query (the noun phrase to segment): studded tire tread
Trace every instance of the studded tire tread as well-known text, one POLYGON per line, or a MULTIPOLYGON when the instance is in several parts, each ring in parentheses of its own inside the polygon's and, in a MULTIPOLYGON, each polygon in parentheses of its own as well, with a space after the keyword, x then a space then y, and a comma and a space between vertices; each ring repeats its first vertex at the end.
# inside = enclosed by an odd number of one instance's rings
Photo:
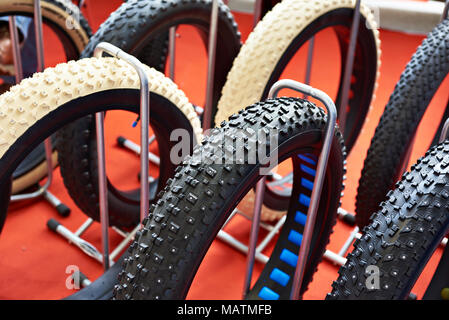
MULTIPOLYGON (((356 222, 361 229, 368 224, 371 214, 377 211, 379 203, 385 199, 385 195, 394 185, 401 174, 403 163, 418 126, 431 100, 441 83, 449 72, 449 20, 446 19, 430 32, 420 45, 403 72, 386 106, 371 142, 364 164, 357 192, 356 203, 356 222)), ((436 136, 441 131, 442 122, 436 136)))
MULTIPOLYGON (((225 211, 232 207, 241 200, 245 193, 241 188, 250 188, 254 181, 247 181, 253 172, 258 169, 258 165, 240 164, 221 165, 217 164, 208 164, 201 160, 201 154, 210 159, 222 145, 220 134, 226 132, 225 136, 233 139, 233 133, 245 131, 251 132, 263 128, 279 128, 279 144, 294 139, 301 139, 301 135, 319 131, 321 136, 326 120, 326 116, 323 110, 304 100, 291 98, 280 98, 252 105, 230 117, 229 122, 223 122, 221 128, 215 128, 204 140, 202 145, 195 148, 192 156, 185 159, 182 165, 178 167, 173 178, 169 180, 164 190, 159 193, 157 200, 151 207, 149 216, 144 220, 144 227, 136 235, 135 240, 128 250, 130 256, 124 260, 123 270, 119 275, 120 284, 116 288, 115 299, 184 299, 196 271, 211 242, 227 217, 225 211)), ((321 259, 336 219, 336 211, 339 204, 339 195, 343 188, 340 180, 337 187, 338 192, 332 193, 331 206, 335 207, 335 213, 329 221, 321 238, 316 260, 311 262, 311 267, 306 271, 305 284, 310 281, 318 263, 321 259)), ((337 131, 332 147, 335 161, 341 161, 341 180, 343 176, 344 146, 341 134, 337 131)), ((333 164, 338 169, 338 162, 333 164)))
MULTIPOLYGON (((412 166, 411 171, 404 173, 401 180, 396 183, 395 189, 388 192, 386 200, 381 203, 380 208, 372 217, 371 222, 364 230, 361 238, 355 242, 353 251, 348 254, 346 263, 339 271, 339 276, 333 285, 333 289, 327 298, 343 300, 354 299, 406 299, 419 275, 449 229, 448 201, 449 197, 449 141, 444 142, 432 148, 412 166), (370 272, 366 273, 367 266, 374 266, 379 268, 379 289, 368 290, 366 284, 370 272)), ((368 279, 369 286, 375 284, 368 279)))

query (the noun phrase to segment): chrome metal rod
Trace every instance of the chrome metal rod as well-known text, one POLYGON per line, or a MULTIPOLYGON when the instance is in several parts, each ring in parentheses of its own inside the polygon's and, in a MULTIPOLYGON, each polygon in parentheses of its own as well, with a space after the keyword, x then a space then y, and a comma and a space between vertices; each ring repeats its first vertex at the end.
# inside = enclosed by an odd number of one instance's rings
MULTIPOLYGON (((306 70, 305 81, 304 83, 308 85, 310 85, 311 78, 311 74, 313 62, 313 58, 315 43, 315 36, 312 36, 309 41, 308 51, 307 60, 306 70)), ((303 95, 303 98, 306 99, 309 97, 307 95, 303 95)))
POLYGON ((37 63, 37 72, 41 72, 45 69, 44 57, 43 34, 41 9, 40 0, 34 0, 34 23, 36 38, 37 63))
POLYGON ((449 132, 449 117, 445 122, 442 129, 439 140, 439 144, 440 143, 444 142, 447 138, 449 138, 448 134, 449 132))
POLYGON ((169 29, 169 45, 168 49, 169 53, 169 76, 172 81, 174 81, 175 73, 175 58, 176 38, 176 27, 174 26, 169 29))
POLYGON ((285 215, 280 219, 278 221, 273 228, 269 232, 266 236, 260 243, 258 247, 256 249, 256 254, 262 252, 273 238, 279 231, 281 229, 285 222, 287 215, 285 215))
POLYGON ((16 84, 20 83, 23 78, 23 71, 22 64, 19 41, 19 36, 16 24, 16 21, 15 16, 9 16, 9 27, 11 38, 13 53, 13 59, 15 70, 15 74, 16 84))
POLYGON ((281 89, 286 88, 292 89, 308 95, 318 100, 323 103, 327 111, 327 120, 322 150, 319 157, 309 208, 308 209, 307 218, 303 234, 303 239, 300 247, 297 264, 293 281, 292 289, 290 299, 298 299, 300 295, 300 291, 305 269, 306 261, 309 251, 318 208, 326 171, 337 119, 337 114, 336 107, 332 99, 324 92, 307 85, 292 80, 284 79, 275 83, 270 90, 269 94, 269 98, 277 97, 277 95, 281 89))
MULTIPOLYGON (((244 254, 248 254, 248 247, 228 233, 223 230, 220 230, 217 235, 217 238, 228 244, 244 254)), ((267 263, 269 259, 266 255, 259 253, 256 252, 255 259, 259 262, 265 264, 267 263)))
POLYGON ((350 246, 353 242, 359 232, 359 227, 355 227, 348 238, 343 245, 338 253, 339 256, 345 256, 346 251, 348 250, 350 246))
POLYGON ((97 149, 98 172, 99 194, 100 219, 101 225, 102 236, 103 258, 103 264, 105 271, 109 269, 109 237, 108 230, 109 226, 108 205, 108 194, 107 185, 106 168, 105 157, 104 134, 104 112, 98 112, 96 115, 96 127, 97 149))
POLYGON ((91 226, 94 221, 92 218, 88 218, 74 233, 75 235, 79 237, 91 226))
POLYGON ((208 53, 208 61, 206 95, 206 101, 203 116, 203 130, 210 129, 212 121, 213 96, 214 90, 215 61, 216 57, 217 32, 218 12, 218 0, 213 0, 212 5, 211 19, 209 32, 208 53))
POLYGON ((338 118, 339 122, 339 126, 342 133, 344 133, 346 121, 347 114, 346 110, 349 100, 349 94, 353 69, 355 54, 357 37, 360 23, 360 10, 361 0, 356 0, 356 2, 352 24, 350 36, 350 40, 347 53, 344 73, 342 93, 341 102, 339 108, 338 118))
POLYGON ((250 239, 248 249, 247 261, 245 278, 243 294, 243 298, 245 298, 250 289, 253 270, 257 243, 261 212, 265 187, 266 178, 264 175, 257 184, 255 196, 253 216, 251 228, 250 239))
POLYGON ((149 127, 150 107, 149 80, 147 75, 144 70, 144 65, 135 57, 126 53, 112 44, 102 42, 97 45, 94 51, 94 57, 100 57, 104 51, 113 56, 123 60, 132 66, 136 71, 139 77, 140 83, 140 108, 141 130, 140 138, 141 148, 140 158, 141 160, 141 180, 145 183, 141 183, 140 196, 140 212, 141 222, 148 215, 149 209, 149 186, 148 182, 149 178, 149 127))
POLYGON ((441 21, 445 20, 448 16, 449 8, 449 0, 446 0, 445 5, 443 12, 441 21))
MULTIPOLYGON (((44 195, 47 200, 55 207, 62 202, 54 196, 47 194, 53 178, 53 170, 52 147, 51 138, 47 138, 44 143, 47 168, 47 182, 42 186, 40 186, 38 190, 34 192, 14 195, 10 196, 12 202, 35 198, 44 195)), ((37 64, 37 72, 42 72, 45 66, 44 61, 42 16, 41 11, 40 0, 34 0, 34 23, 36 38, 37 64)), ((13 49, 13 55, 16 74, 16 83, 20 83, 23 78, 23 73, 20 49, 19 43, 19 39, 14 16, 9 16, 10 28, 10 32, 12 37, 13 49)))
MULTIPOLYGON (((37 72, 42 72, 45 68, 43 37, 42 13, 41 10, 41 0, 34 0, 34 24, 36 39, 37 65, 37 72)), ((51 184, 53 177, 52 149, 51 138, 47 138, 44 143, 46 157, 47 169, 47 182, 44 187, 45 191, 51 184)))

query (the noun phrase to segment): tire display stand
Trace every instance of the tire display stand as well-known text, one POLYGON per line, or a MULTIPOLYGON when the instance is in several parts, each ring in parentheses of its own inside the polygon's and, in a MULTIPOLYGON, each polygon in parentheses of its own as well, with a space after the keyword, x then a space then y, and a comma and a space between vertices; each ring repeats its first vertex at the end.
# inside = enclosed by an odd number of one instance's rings
MULTIPOLYGON (((135 233, 140 229, 141 223, 135 226, 133 230, 129 232, 125 232, 115 227, 111 228, 124 238, 110 253, 109 240, 109 229, 108 198, 105 156, 104 133, 104 112, 98 112, 96 117, 98 164, 99 201, 100 207, 100 217, 102 248, 101 252, 94 246, 80 237, 93 223, 93 219, 89 218, 74 232, 70 231, 54 219, 50 219, 47 224, 50 229, 65 238, 76 246, 86 254, 102 264, 105 272, 114 264, 114 259, 118 257, 126 247, 134 238, 135 233)), ((108 43, 102 42, 97 45, 94 52, 94 57, 101 57, 104 52, 116 58, 123 60, 134 68, 139 76, 140 82, 140 120, 142 121, 141 132, 141 140, 142 152, 140 153, 141 165, 141 177, 144 181, 148 181, 149 173, 149 118, 150 112, 149 85, 149 81, 142 64, 138 59, 124 52, 120 49, 108 43)), ((148 183, 140 183, 140 223, 147 216, 149 209, 149 187, 148 183)), ((73 280, 84 286, 89 285, 91 282, 81 271, 72 275, 73 280)))
MULTIPOLYGON (((142 222, 149 212, 149 185, 141 181, 151 182, 155 180, 149 175, 149 161, 159 166, 160 162, 159 157, 149 151, 149 147, 155 140, 155 135, 149 137, 149 122, 150 108, 148 82, 141 63, 137 58, 108 43, 103 42, 98 44, 94 52, 94 57, 100 57, 105 52, 130 64, 138 73, 141 81, 140 92, 141 97, 140 104, 141 138, 140 145, 120 135, 117 139, 118 145, 132 151, 140 157, 141 163, 140 172, 138 176, 140 181, 140 223, 130 233, 113 226, 112 229, 124 239, 110 253, 109 246, 109 224, 107 202, 107 182, 105 166, 104 127, 104 113, 97 113, 96 118, 98 157, 98 173, 100 213, 100 220, 102 236, 102 251, 98 250, 95 246, 81 238, 82 234, 93 224, 94 220, 89 217, 74 233, 54 219, 50 219, 47 224, 49 228, 72 243, 88 256, 101 263, 106 271, 114 264, 114 259, 118 257, 127 246, 133 240, 136 233, 141 227, 142 222)), ((203 115, 203 130, 207 130, 212 117, 213 89, 214 68, 216 52, 218 12, 218 0, 214 0, 212 4, 208 57, 206 104, 204 108, 196 107, 198 115, 203 115)), ((176 27, 170 27, 169 32, 169 77, 174 80, 176 27)), ((91 282, 81 271, 73 274, 72 278, 82 286, 88 286, 91 282)), ((135 121, 133 126, 138 125, 135 121)))
MULTIPOLYGON (((283 226, 287 217, 285 215, 273 225, 261 222, 259 218, 253 219, 251 228, 250 243, 247 245, 238 240, 222 229, 216 237, 243 253, 248 254, 246 281, 243 296, 245 296, 249 289, 250 282, 254 260, 265 264, 270 258, 262 253, 262 252, 283 226), (259 226, 268 232, 256 248, 258 230, 259 226)), ((357 36, 360 20, 360 6, 361 0, 356 0, 355 12, 351 32, 343 81, 343 94, 341 103, 339 107, 339 115, 340 129, 345 127, 340 123, 345 123, 346 113, 343 106, 348 105, 350 81, 353 65, 355 53, 357 36)), ((296 83, 289 88, 303 93, 303 97, 314 96, 309 93, 317 90, 307 86, 310 82, 314 47, 314 36, 309 41, 307 57, 306 75, 304 84, 296 83)), ((338 253, 326 249, 324 256, 325 258, 336 265, 341 266, 346 262, 345 255, 347 250, 358 234, 357 226, 351 233, 348 239, 338 253)), ((256 191, 253 218, 259 215, 263 200, 262 186, 262 180, 256 191)), ((354 215, 339 207, 338 215, 341 220, 350 225, 355 225, 355 220, 354 215)), ((299 293, 299 276, 295 276, 295 281, 292 291, 291 299, 297 299, 294 293, 299 293)), ((256 1, 255 6, 255 25, 260 19, 260 11, 261 1, 256 1)), ((239 210, 235 210, 226 222, 223 228, 227 225, 234 215, 238 214, 250 220, 249 216, 239 210)), ((318 186, 323 183, 317 176, 314 188, 317 183, 318 186)), ((297 269, 298 275, 303 272, 303 266, 297 269)), ((304 244, 300 248, 307 247, 307 243, 303 242, 304 244)), ((305 232, 302 239, 306 240, 307 237, 305 232)), ((315 210, 312 205, 310 205, 309 210, 315 210)), ((330 152, 324 148, 322 152, 330 152)), ((318 198, 310 202, 316 202, 318 198)), ((298 261, 302 260, 305 260, 299 257, 298 261)), ((325 106, 329 109, 329 104, 325 106)), ((313 224, 309 228, 313 229, 313 224)), ((265 179, 262 179, 265 185, 265 179)))
MULTIPOLYGON (((53 170, 52 147, 51 138, 49 138, 44 142, 45 150, 45 154, 47 170, 47 181, 43 186, 39 186, 38 190, 28 193, 15 194, 10 197, 10 202, 15 202, 39 198, 42 197, 55 207, 59 215, 65 217, 70 214, 70 208, 64 204, 54 195, 49 190, 49 188, 52 183, 53 177, 53 170)), ((42 72, 45 67, 44 60, 43 37, 42 17, 40 0, 34 0, 34 23, 36 38, 37 64, 37 68, 36 72, 42 72)), ((9 28, 11 36, 11 41, 13 49, 13 58, 15 70, 15 76, 17 84, 21 82, 23 78, 23 74, 21 56, 19 44, 19 37, 16 25, 15 16, 9 16, 9 28)))

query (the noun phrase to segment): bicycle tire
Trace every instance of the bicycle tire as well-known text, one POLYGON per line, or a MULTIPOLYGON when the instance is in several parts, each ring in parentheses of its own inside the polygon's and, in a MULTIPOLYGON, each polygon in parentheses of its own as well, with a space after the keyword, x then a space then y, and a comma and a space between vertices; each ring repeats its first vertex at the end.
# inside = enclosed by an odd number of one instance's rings
MULTIPOLYGON (((97 44, 103 41, 109 42, 134 55, 139 56, 143 55, 153 43, 152 36, 165 35, 170 26, 182 23, 187 23, 197 26, 201 31, 204 42, 207 47, 212 0, 165 1, 143 0, 141 1, 129 1, 123 4, 103 23, 98 31, 91 39, 82 56, 90 56, 97 44)), ((93 178, 96 169, 95 146, 95 122, 85 119, 63 129, 61 144, 66 147, 58 150, 62 175, 71 196, 87 215, 95 220, 99 219, 97 203, 91 199, 93 190, 87 191, 83 184, 77 183, 77 176, 88 174, 93 178), (91 152, 86 153, 82 159, 72 151, 87 146, 91 152), (88 163, 87 170, 84 162, 88 163)), ((217 44, 217 53, 215 69, 214 92, 214 105, 216 105, 221 88, 225 82, 226 76, 240 47, 240 36, 235 22, 228 7, 219 1, 217 44)), ((119 192, 113 184, 109 182, 108 186, 110 195, 109 208, 111 215, 111 223, 118 227, 128 226, 138 221, 140 214, 139 199, 138 195, 127 196, 123 193, 119 192), (122 213, 127 219, 119 217, 122 213)), ((150 56, 154 59, 152 66, 164 71, 165 63, 161 64, 159 60, 166 55, 166 48, 162 45, 151 50, 150 56)))
MULTIPOLYGON (((77 6, 70 1, 66 0, 41 0, 41 8, 43 23, 48 26, 60 37, 68 60, 72 60, 78 58, 91 37, 92 33, 87 21, 79 10, 77 6), (69 20, 73 28, 66 28, 69 20), (78 17, 74 20, 72 17, 78 17)), ((15 194, 20 192, 35 184, 47 175, 45 159, 45 153, 42 145, 40 148, 31 153, 20 165, 14 173, 13 180, 12 193, 15 194)), ((24 0, 22 1, 0 1, 0 15, 20 15, 33 17, 34 11, 34 0, 24 0)))
MULTIPOLYGON (((60 64, 53 68, 47 68, 43 73, 36 73, 30 78, 25 79, 6 93, 0 96, 0 104, 8 103, 9 108, 0 111, 0 147, 0 192, 1 196, 0 209, 0 231, 3 226, 9 203, 8 185, 10 185, 12 173, 25 156, 47 137, 68 123, 92 113, 118 108, 138 113, 140 97, 140 84, 138 75, 132 67, 120 60, 112 58, 91 58, 60 64)), ((202 131, 194 109, 184 94, 172 81, 156 70, 145 66, 145 70, 150 80, 150 93, 152 101, 152 111, 165 110, 171 114, 170 121, 174 121, 192 133, 192 139, 201 140, 202 131), (192 121, 187 118, 197 119, 192 121)), ((90 286, 78 293, 72 298, 89 299, 103 299, 112 295, 111 290, 117 281, 118 267, 113 267, 90 286)), ((78 177, 81 181, 85 177, 78 177)))
MULTIPOLYGON (((449 71, 449 21, 445 20, 433 29, 420 45, 403 72, 387 104, 376 129, 365 159, 357 192, 356 203, 356 224, 361 228, 368 224, 371 214, 377 210, 380 202, 385 199, 386 194, 400 177, 407 152, 411 145, 420 122, 432 98, 449 71)), ((438 137, 445 119, 440 124, 436 136, 438 137)))
MULTIPOLYGON (((219 103, 215 122, 219 123, 243 107, 267 98, 270 88, 279 78, 289 62, 302 45, 315 34, 325 28, 334 27, 340 45, 342 71, 346 62, 346 56, 347 46, 354 13, 354 1, 348 0, 330 1, 310 1, 284 0, 267 13, 254 29, 241 49, 227 78, 219 103)), ((348 106, 349 110, 344 133, 345 144, 349 153, 359 134, 371 104, 377 84, 379 73, 381 52, 380 47, 379 33, 376 29, 376 23, 370 10, 362 3, 361 7, 360 24, 352 77, 357 80, 351 82, 350 91, 354 93, 349 100, 348 106)), ((266 187, 264 204, 274 210, 287 210, 289 197, 278 194, 266 187)), ((340 81, 336 104, 340 104, 342 93, 344 72, 341 71, 340 81)), ((279 213, 278 218, 284 213, 279 213)))
MULTIPOLYGON (((123 270, 119 275, 120 282, 115 291, 115 299, 184 299, 196 272, 213 239, 238 203, 260 178, 260 157, 256 163, 231 164, 219 150, 226 150, 235 156, 237 147, 226 147, 226 139, 235 140, 238 134, 244 132, 247 138, 242 148, 245 152, 241 159, 248 159, 249 140, 256 139, 250 134, 262 130, 267 130, 262 134, 277 135, 269 130, 277 128, 279 162, 292 157, 295 169, 294 195, 300 201, 291 201, 290 211, 270 260, 247 298, 254 299, 288 299, 292 281, 284 281, 272 276, 272 272, 282 274, 281 279, 292 279, 295 268, 300 240, 308 205, 306 198, 310 196, 315 167, 326 123, 326 116, 322 109, 305 100, 292 98, 280 98, 254 104, 234 115, 220 128, 215 128, 184 162, 151 207, 149 216, 144 220, 144 228, 138 232, 129 250, 130 256, 124 260, 123 270), (203 155, 210 159, 216 156, 223 164, 208 164, 201 160, 203 155), (308 179, 309 183, 303 183, 303 179, 308 179)), ((302 287, 304 291, 322 257, 334 224, 339 203, 344 171, 344 144, 338 129, 333 139, 327 171, 311 246, 310 261, 307 266, 302 287)))
MULTIPOLYGON (((28 139, 28 131, 36 131, 34 140, 48 132, 52 132, 83 115, 95 113, 99 108, 110 109, 114 107, 107 105, 113 103, 110 99, 114 96, 116 109, 123 109, 138 113, 139 107, 139 83, 138 78, 134 70, 122 61, 110 58, 98 59, 92 58, 60 64, 53 68, 47 68, 43 73, 37 73, 30 78, 25 79, 18 85, 12 87, 10 91, 0 96, 0 102, 10 107, 0 111, 0 124, 3 129, 0 133, 0 163, 4 182, 12 173, 11 168, 17 165, 17 161, 34 148, 35 143, 22 143, 19 147, 16 141, 28 139), (61 117, 49 124, 39 119, 49 114, 61 117), (76 102, 87 104, 85 110, 74 111, 69 108, 76 102), (41 128, 41 122, 47 125, 40 131, 33 126, 37 122, 41 128), (125 98, 116 97, 121 93, 130 100, 122 102, 125 98), (96 102, 96 107, 91 106, 96 102)), ((184 94, 176 85, 154 69, 144 66, 151 81, 150 86, 151 98, 156 100, 153 105, 152 112, 160 109, 169 110, 173 113, 172 120, 193 133, 191 138, 200 141, 202 137, 202 130, 193 108, 184 94)), ((4 220, 7 211, 8 203, 3 203, 0 209, 0 220, 4 220)), ((155 112, 153 118, 159 117, 155 112)), ((78 180, 83 180, 82 175, 78 180)))
POLYGON ((396 188, 388 193, 387 199, 381 203, 379 210, 373 215, 371 223, 365 228, 362 237, 354 243, 354 249, 347 257, 347 263, 340 269, 338 279, 334 282, 332 291, 327 298, 334 299, 406 299, 426 264, 449 230, 449 219, 447 201, 449 197, 449 186, 446 180, 449 167, 449 141, 432 147, 410 170, 403 175, 401 180, 396 183, 396 188), (368 277, 371 273, 366 274, 366 266, 374 266, 378 268, 378 288, 372 287, 370 291, 366 285, 368 277))

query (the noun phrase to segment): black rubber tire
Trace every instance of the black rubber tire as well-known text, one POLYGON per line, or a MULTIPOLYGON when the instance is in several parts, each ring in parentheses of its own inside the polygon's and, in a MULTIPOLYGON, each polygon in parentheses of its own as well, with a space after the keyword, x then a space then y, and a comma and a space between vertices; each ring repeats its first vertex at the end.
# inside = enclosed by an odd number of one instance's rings
MULTIPOLYGON (((95 122, 94 114, 89 116, 70 123, 57 133, 58 139, 57 147, 61 173, 66 188, 76 204, 83 212, 99 222, 98 172, 97 163, 96 131, 91 129, 95 122)), ((151 94, 151 100, 151 105, 150 124, 156 136, 158 143, 161 163, 158 181, 150 184, 150 199, 154 198, 158 190, 164 186, 166 181, 173 173, 176 167, 169 158, 171 148, 176 144, 170 140, 170 133, 177 128, 185 128, 194 137, 191 125, 182 112, 175 106, 151 94)), ((109 221, 110 225, 125 228, 135 227, 140 219, 140 197, 139 190, 126 191, 117 190, 108 180, 108 199, 109 221)), ((139 113, 139 102, 130 111, 139 113)), ((122 103, 129 104, 121 98, 122 103)), ((121 107, 117 100, 116 106, 121 107)))
MULTIPOLYGON (((223 162, 224 158, 220 151, 226 145, 223 136, 233 140, 239 132, 247 134, 244 157, 248 159, 248 140, 255 139, 247 135, 262 129, 267 136, 271 129, 277 129, 279 162, 292 157, 295 169, 294 196, 298 199, 310 196, 311 191, 302 184, 301 179, 306 178, 313 181, 312 168, 305 169, 300 157, 305 152, 317 155, 321 147, 326 118, 324 111, 306 100, 291 98, 282 98, 255 104, 230 117, 229 122, 223 122, 221 128, 213 129, 210 136, 203 141, 203 145, 195 148, 192 157, 188 157, 158 197, 157 201, 151 208, 149 217, 145 219, 143 229, 136 234, 136 241, 131 245, 129 258, 125 259, 124 268, 119 277, 120 283, 115 292, 115 299, 184 299, 197 270, 203 258, 221 227, 236 206, 261 177, 259 160, 254 164, 216 164, 206 164, 201 155, 211 159, 214 154, 223 162)), ((337 131, 334 138, 317 218, 304 280, 302 288, 304 292, 321 260, 335 221, 341 193, 345 153, 341 134, 337 131)), ((267 298, 261 291, 274 291, 279 299, 289 299, 292 280, 282 285, 271 279, 270 274, 275 268, 291 279, 295 269, 286 256, 294 257, 298 254, 299 244, 290 238, 292 234, 300 235, 304 227, 295 216, 299 211, 307 213, 308 205, 300 201, 291 201, 289 214, 272 255, 261 276, 247 297, 251 299, 267 298)), ((236 148, 225 149, 235 155, 236 148)))
MULTIPOLYGON (((210 21, 212 6, 212 0, 170 0, 166 1, 152 0, 132 0, 124 3, 103 23, 95 34, 90 40, 81 57, 91 57, 97 44, 104 41, 112 44, 131 54, 141 58, 144 63, 164 73, 167 51, 168 31, 171 26, 186 24, 195 26, 201 37, 206 48, 208 48, 210 21), (156 39, 156 46, 153 45, 156 39)), ((218 0, 217 40, 214 81, 212 120, 215 116, 217 103, 221 95, 221 90, 225 83, 227 74, 231 68, 232 64, 240 49, 240 32, 229 8, 222 1, 218 0)), ((215 127, 213 122, 210 127, 215 127)))
MULTIPOLYGON (((92 32, 87 21, 77 7, 67 0, 42 0, 42 4, 43 24, 49 26, 60 38, 67 57, 67 61, 71 60, 75 60, 79 58, 82 50, 79 43, 84 41, 77 38, 89 38, 92 36, 92 32), (76 32, 69 32, 57 22, 51 20, 55 15, 63 13, 56 13, 54 7, 62 9, 67 18, 72 14, 77 17, 80 27, 76 32), (79 34, 84 34, 80 37, 79 34), (76 39, 71 38, 76 37, 76 39)), ((45 153, 43 145, 41 145, 27 156, 13 174, 13 179, 21 178, 29 173, 43 162, 45 161, 45 153)), ((25 16, 33 17, 32 7, 32 3, 13 3, 0 7, 0 16, 9 15, 13 14, 25 16)), ((39 181, 35 181, 25 187, 28 187, 39 181)))
MULTIPOLYGON (((344 133, 344 138, 347 151, 349 154, 358 137, 369 110, 376 83, 378 58, 374 32, 366 27, 366 19, 362 14, 357 41, 357 45, 352 76, 355 81, 351 81, 350 89, 350 93, 354 93, 352 98, 348 99, 348 111, 344 133)), ((308 40, 315 34, 324 29, 333 26, 340 45, 341 67, 340 83, 336 100, 336 106, 340 105, 342 97, 344 70, 346 63, 346 56, 354 10, 343 8, 334 10, 320 17, 311 23, 304 31, 299 34, 286 51, 273 72, 269 81, 266 85, 262 98, 266 98, 272 85, 278 80, 290 60, 299 49, 308 40)), ((287 210, 289 198, 278 194, 266 187, 264 199, 264 204, 271 209, 282 211, 287 210)))
MULTIPOLYGON (((202 36, 207 46, 211 7, 211 0, 164 1, 146 0, 130 1, 121 5, 100 27, 96 34, 92 37, 83 53, 85 57, 91 56, 96 45, 103 41, 111 43, 130 53, 145 58, 144 62, 151 66, 163 71, 165 66, 166 49, 165 42, 167 31, 170 26, 183 23, 197 25, 202 31, 202 36), (154 43, 152 37, 159 39, 156 46, 151 48, 154 43)), ((91 218, 98 220, 97 190, 86 190, 84 183, 76 183, 78 177, 84 175, 95 176, 96 164, 95 122, 86 118, 78 120, 75 124, 65 127, 63 132, 61 144, 64 148, 58 149, 62 176, 71 196, 82 210, 91 218), (81 150, 84 146, 90 150, 81 157, 75 150, 81 150)), ((220 1, 219 6, 217 44, 217 51, 214 88, 214 108, 216 108, 221 88, 226 80, 226 76, 240 47, 240 36, 235 22, 228 7, 220 1)), ((139 197, 124 197, 122 193, 117 194, 117 190, 109 183, 109 200, 110 222, 117 227, 129 227, 139 221, 139 197)), ((155 195, 153 191, 151 198, 155 195)))
MULTIPOLYGON (((7 214, 9 202, 9 191, 12 173, 28 153, 32 150, 47 137, 74 120, 101 111, 105 111, 118 108, 132 112, 138 113, 140 98, 139 90, 131 89, 101 91, 92 95, 72 100, 60 107, 28 129, 4 155, 0 160, 0 188, 1 192, 0 211, 0 232, 7 214)), ((170 128, 183 128, 191 132, 191 136, 193 136, 191 124, 179 108, 165 98, 151 92, 151 118, 155 131, 159 126, 160 132, 158 139, 163 140, 168 149, 175 143, 170 142, 170 128), (155 123, 160 123, 156 128, 155 123)), ((112 290, 117 281, 117 274, 120 270, 120 260, 117 267, 113 267, 106 273, 91 285, 69 298, 84 299, 105 299, 110 298, 112 290)), ((74 183, 83 183, 85 189, 92 190, 98 188, 96 183, 89 185, 89 177, 84 176, 73 176, 74 183)), ((174 170, 174 165, 169 161, 165 161, 166 165, 171 168, 166 168, 159 181, 162 186, 174 170)), ((72 151, 81 155, 89 151, 84 149, 72 151)), ((98 199, 91 199, 98 203, 98 199)), ((92 181, 97 177, 91 177, 92 181)))
POLYGON ((338 280, 334 282, 332 293, 328 294, 328 299, 406 299, 426 264, 449 230, 448 200, 449 196, 449 185, 446 180, 449 173, 449 140, 429 150, 412 168, 410 172, 405 173, 400 181, 396 183, 396 189, 389 192, 385 201, 381 203, 379 211, 372 216, 371 224, 365 227, 363 237, 355 242, 353 252, 347 255, 348 260, 340 270, 338 280), (366 267, 371 265, 379 268, 379 290, 368 290, 365 284, 368 276, 365 272, 366 267))
MULTIPOLYGON (((357 224, 361 229, 368 224, 371 214, 377 210, 380 202, 385 199, 385 195, 394 185, 402 173, 407 152, 412 143, 416 131, 425 111, 440 85, 445 78, 449 71, 449 20, 445 20, 436 27, 423 41, 404 70, 386 106, 371 142, 364 164, 357 192, 356 203, 356 218, 357 224)), ((439 137, 444 120, 443 118, 435 137, 439 137)))

